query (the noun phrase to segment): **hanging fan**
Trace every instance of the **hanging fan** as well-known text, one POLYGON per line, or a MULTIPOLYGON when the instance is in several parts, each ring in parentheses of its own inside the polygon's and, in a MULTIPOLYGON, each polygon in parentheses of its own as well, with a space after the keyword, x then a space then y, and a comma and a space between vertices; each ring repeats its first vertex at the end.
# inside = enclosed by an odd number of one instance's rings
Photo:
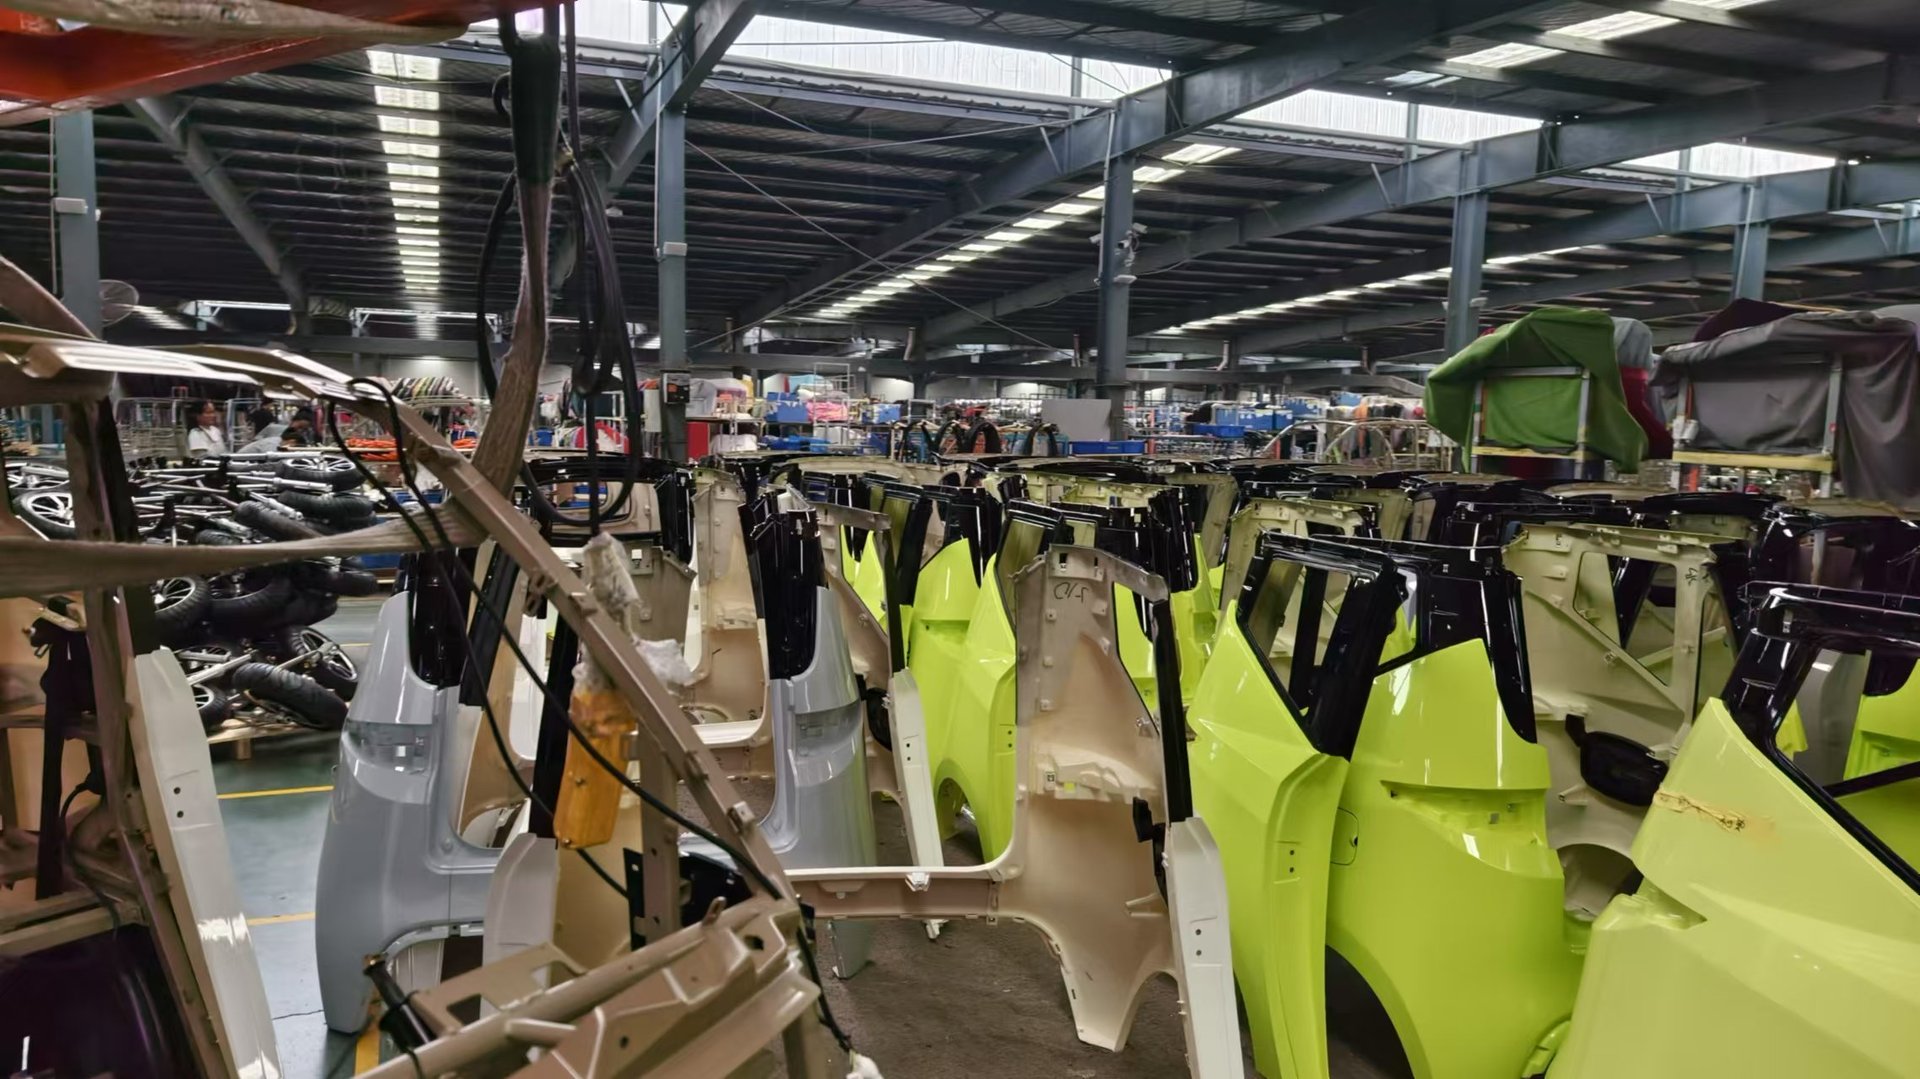
POLYGON ((105 279, 100 282, 100 302, 102 326, 111 326, 123 320, 133 313, 139 304, 139 294, 133 286, 123 280, 105 279))

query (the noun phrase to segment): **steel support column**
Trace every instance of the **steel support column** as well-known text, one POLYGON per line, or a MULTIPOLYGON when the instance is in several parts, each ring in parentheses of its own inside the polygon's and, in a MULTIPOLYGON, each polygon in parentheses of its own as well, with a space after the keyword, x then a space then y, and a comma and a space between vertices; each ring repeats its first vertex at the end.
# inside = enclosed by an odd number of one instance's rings
POLYGON ((65 305, 97 335, 102 331, 100 293, 100 262, 93 112, 77 111, 57 115, 52 122, 55 181, 54 211, 58 222, 59 295, 65 305))
POLYGON ((688 453, 685 403, 668 404, 670 386, 686 387, 689 376, 687 328, 685 189, 685 107, 672 104, 672 87, 663 85, 678 81, 678 71, 670 66, 663 74, 662 108, 654 122, 654 236, 658 283, 658 330, 660 341, 663 455, 673 460, 685 460, 688 453))
POLYGON ((1123 155, 1110 160, 1104 186, 1099 271, 1099 322, 1097 342, 1097 394, 1110 404, 1109 422, 1110 438, 1123 438, 1130 286, 1134 280, 1132 265, 1136 236, 1133 230, 1133 181, 1135 156, 1123 155))
POLYGON ((1735 227, 1733 254, 1733 272, 1731 293, 1735 298, 1759 300, 1764 297, 1771 224, 1765 215, 1758 184, 1746 184, 1743 194, 1747 209, 1744 219, 1735 227))
POLYGON ((1488 218, 1489 196, 1484 190, 1456 196, 1453 209, 1453 224, 1445 338, 1445 346, 1450 355, 1463 349, 1478 336, 1481 310, 1481 290, 1488 218))

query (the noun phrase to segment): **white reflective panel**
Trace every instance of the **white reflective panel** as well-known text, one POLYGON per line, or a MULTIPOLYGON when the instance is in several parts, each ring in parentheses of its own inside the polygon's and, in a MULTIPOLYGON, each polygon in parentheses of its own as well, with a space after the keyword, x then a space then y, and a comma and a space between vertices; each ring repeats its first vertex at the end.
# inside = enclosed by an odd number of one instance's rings
POLYGON ((1714 143, 1694 148, 1690 171, 1705 175, 1744 178, 1830 167, 1835 160, 1832 156, 1800 153, 1727 143, 1714 143))
POLYGON ((1417 138, 1422 141, 1457 145, 1521 131, 1532 130, 1541 126, 1541 120, 1423 104, 1418 111, 1417 138))
POLYGON ((1239 114, 1238 119, 1267 121, 1286 125, 1349 133, 1393 137, 1404 137, 1406 126, 1406 103, 1314 90, 1308 90, 1239 114))

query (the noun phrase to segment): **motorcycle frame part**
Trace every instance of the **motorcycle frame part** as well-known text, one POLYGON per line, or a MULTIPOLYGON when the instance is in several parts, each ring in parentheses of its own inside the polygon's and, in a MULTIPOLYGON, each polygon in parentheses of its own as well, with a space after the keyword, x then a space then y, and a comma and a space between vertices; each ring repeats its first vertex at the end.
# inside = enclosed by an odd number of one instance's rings
POLYGON ((788 1073, 794 1079, 841 1079, 845 1072, 809 1033, 810 1011, 820 992, 785 948, 772 945, 801 931, 799 911, 792 901, 756 896, 596 967, 587 968, 551 944, 537 945, 409 996, 412 1010, 435 1039, 366 1073, 369 1079, 413 1079, 419 1074, 509 1073, 529 1079, 705 1079, 732 1074, 777 1038, 784 1042, 788 1073), (452 1010, 477 998, 486 1004, 479 1020, 464 1024, 452 1010), (527 1052, 542 1049, 541 1060, 524 1065, 527 1052))

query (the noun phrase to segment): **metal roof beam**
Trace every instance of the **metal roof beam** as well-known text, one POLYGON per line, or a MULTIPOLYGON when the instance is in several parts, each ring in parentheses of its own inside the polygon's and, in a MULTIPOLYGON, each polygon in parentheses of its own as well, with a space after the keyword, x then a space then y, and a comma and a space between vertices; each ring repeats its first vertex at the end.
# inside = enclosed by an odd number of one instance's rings
POLYGON ((1756 33, 1801 43, 1810 43, 1881 53, 1904 52, 1920 44, 1920 39, 1889 26, 1869 31, 1761 11, 1723 10, 1677 0, 1589 0, 1599 6, 1646 13, 1686 22, 1756 33))
MULTIPOLYGON (((1485 252, 1489 258, 1518 256, 1565 248, 1602 246, 1639 239, 1734 226, 1748 214, 1742 183, 1729 182, 1661 196, 1563 221, 1545 222, 1520 231, 1489 233, 1485 252)), ((1758 197, 1753 211, 1769 221, 1920 198, 1920 161, 1888 161, 1778 174, 1754 181, 1758 197)), ((1449 267, 1449 251, 1438 246, 1430 250, 1215 299, 1173 312, 1148 315, 1134 321, 1131 331, 1137 334, 1347 288, 1356 288, 1449 267)))
POLYGON ((1042 49, 1049 52, 1149 67, 1167 67, 1167 57, 1149 51, 1106 45, 1080 38, 1031 36, 994 28, 985 21, 973 24, 951 24, 888 14, 859 7, 826 8, 815 4, 782 5, 770 13, 807 21, 930 38, 951 40, 1032 51, 1042 49))
POLYGON ((856 245, 857 250, 836 258, 739 312, 740 324, 755 323, 805 298, 874 261, 884 259, 971 214, 994 210, 1052 184, 1097 167, 1110 157, 1144 151, 1238 115, 1248 109, 1328 81, 1348 71, 1387 60, 1438 37, 1470 30, 1539 5, 1529 0, 1457 0, 1443 5, 1424 0, 1383 0, 1351 16, 1306 31, 1285 35, 1272 44, 1116 99, 1110 109, 1098 110, 1042 137, 1042 144, 982 177, 960 184, 945 197, 856 245))
MULTIPOLYGON (((1493 190, 1784 125, 1798 124, 1885 105, 1920 102, 1920 59, 1897 57, 1883 62, 1700 98, 1685 106, 1658 107, 1521 131, 1438 152, 1311 195, 1261 205, 1239 216, 1148 249, 1135 260, 1135 272, 1143 276, 1201 256, 1250 243, 1481 190, 1493 190)), ((997 319, 1095 287, 1091 267, 930 321, 927 336, 929 343, 947 340, 986 319, 997 319)))
MULTIPOLYGON (((991 9, 996 12, 1048 19, 1064 23, 1082 23, 1098 27, 1110 27, 1191 39, 1252 45, 1267 44, 1276 34, 1263 27, 1211 20, 1158 14, 1152 11, 1084 0, 991 0, 991 9)), ((935 0, 940 3, 979 10, 978 0, 935 0)))
POLYGON ((1393 66, 1489 84, 1546 91, 1553 93, 1650 104, 1666 104, 1688 95, 1653 87, 1548 71, 1490 67, 1419 55, 1410 55, 1395 60, 1393 66))
POLYGON ((1517 26, 1500 26, 1476 33, 1473 37, 1500 42, 1531 45, 1572 54, 1751 82, 1793 78, 1806 73, 1808 69, 1750 61, 1743 58, 1690 52, 1637 43, 1631 39, 1602 40, 1517 26))
MULTIPOLYGON (((1485 310, 1491 311, 1662 283, 1695 281, 1702 277, 1731 276, 1735 258, 1729 250, 1635 264, 1594 274, 1555 279, 1489 291, 1485 310)), ((1920 254, 1920 222, 1910 218, 1887 227, 1876 225, 1770 244, 1766 262, 1767 272, 1784 272, 1812 265, 1913 257, 1920 254)), ((1236 340, 1244 355, 1341 338, 1351 334, 1445 319, 1445 303, 1429 302, 1249 333, 1236 340)), ((1636 306, 1621 306, 1622 315, 1645 317, 1636 306)), ((1844 295, 1858 290, 1850 287, 1827 295, 1844 295)), ((1776 291, 1769 286, 1765 294, 1772 299, 1776 291)))
POLYGON ((612 137, 601 148, 605 160, 595 164, 601 169, 602 189, 612 199, 654 147, 653 129, 663 108, 684 108, 700 85, 760 9, 759 0, 702 0, 684 14, 680 30, 662 47, 660 66, 639 102, 631 102, 628 114, 612 137), (667 66, 679 66, 678 79, 661 77, 667 66))
POLYGON ((188 121, 186 111, 168 97, 130 98, 123 105, 178 158, 248 246, 275 277, 288 300, 297 327, 307 325, 310 297, 301 269, 249 206, 247 196, 234 182, 197 130, 188 121))

